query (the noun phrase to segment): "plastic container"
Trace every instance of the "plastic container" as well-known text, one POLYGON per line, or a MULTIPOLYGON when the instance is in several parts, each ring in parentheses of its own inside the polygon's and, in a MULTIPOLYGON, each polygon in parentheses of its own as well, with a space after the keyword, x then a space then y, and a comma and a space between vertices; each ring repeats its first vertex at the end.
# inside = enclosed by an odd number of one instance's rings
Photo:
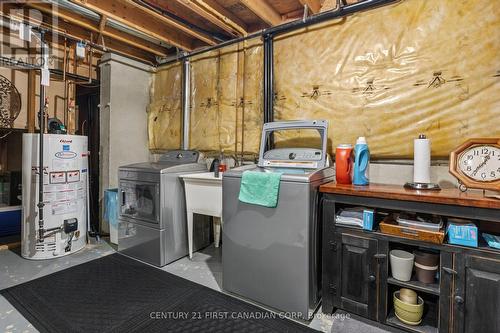
POLYGON ((443 227, 443 223, 441 219, 437 220, 435 221, 437 222, 423 220, 425 219, 417 220, 419 218, 417 217, 413 220, 405 215, 401 214, 397 216, 396 220, 398 224, 404 227, 418 229, 423 230, 427 230, 436 232, 442 229, 443 227))
POLYGON ((109 189, 105 190, 104 197, 104 217, 103 215, 104 220, 108 222, 109 226, 110 234, 110 242, 118 245, 118 189, 114 188, 115 189, 109 189))
POLYGON ((339 184, 352 184, 352 163, 353 165, 352 157, 353 147, 349 144, 341 144, 336 148, 335 161, 335 168, 336 182, 339 184))
POLYGON ((410 281, 414 264, 414 258, 415 256, 411 253, 401 250, 391 250, 390 253, 390 260, 392 276, 396 279, 402 281, 410 281))
POLYGON ((355 147, 355 155, 353 175, 353 185, 368 185, 369 183, 368 171, 369 167, 370 155, 369 149, 365 137, 358 137, 355 147))

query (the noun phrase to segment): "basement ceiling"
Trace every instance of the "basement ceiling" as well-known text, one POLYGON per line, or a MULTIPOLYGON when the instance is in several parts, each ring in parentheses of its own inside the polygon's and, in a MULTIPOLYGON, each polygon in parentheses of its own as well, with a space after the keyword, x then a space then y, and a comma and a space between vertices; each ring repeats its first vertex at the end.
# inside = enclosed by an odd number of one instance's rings
POLYGON ((273 26, 302 18, 306 7, 309 15, 321 12, 323 5, 326 11, 333 8, 330 2, 336 4, 338 0, 105 0, 60 0, 32 1, 26 0, 0 6, 2 17, 12 19, 12 9, 23 9, 15 18, 29 20, 33 9, 43 13, 44 26, 59 33, 67 38, 84 41, 94 47, 119 53, 152 64, 158 64, 162 59, 183 51, 188 52, 219 43, 273 26))

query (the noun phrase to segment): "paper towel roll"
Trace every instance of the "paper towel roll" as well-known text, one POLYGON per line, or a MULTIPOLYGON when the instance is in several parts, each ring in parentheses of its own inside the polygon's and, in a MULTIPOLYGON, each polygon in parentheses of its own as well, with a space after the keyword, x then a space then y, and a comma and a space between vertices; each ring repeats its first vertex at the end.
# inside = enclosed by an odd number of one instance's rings
POLYGON ((430 173, 431 151, 431 144, 429 139, 425 138, 419 138, 414 140, 414 179, 413 179, 415 183, 430 183, 430 173))

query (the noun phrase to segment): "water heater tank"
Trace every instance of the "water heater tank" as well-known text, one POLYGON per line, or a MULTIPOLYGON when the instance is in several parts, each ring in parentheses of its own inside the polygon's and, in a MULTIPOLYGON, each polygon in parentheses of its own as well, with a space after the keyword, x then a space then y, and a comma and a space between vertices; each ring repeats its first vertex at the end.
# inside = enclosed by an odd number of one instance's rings
POLYGON ((23 190, 22 197, 23 213, 21 245, 22 249, 22 256, 29 259, 49 259, 73 253, 83 248, 86 244, 88 211, 88 158, 87 137, 72 135, 44 134, 43 176, 44 220, 43 226, 44 232, 43 242, 39 238, 38 192, 40 171, 39 164, 39 134, 23 134, 23 172, 22 176, 23 190))

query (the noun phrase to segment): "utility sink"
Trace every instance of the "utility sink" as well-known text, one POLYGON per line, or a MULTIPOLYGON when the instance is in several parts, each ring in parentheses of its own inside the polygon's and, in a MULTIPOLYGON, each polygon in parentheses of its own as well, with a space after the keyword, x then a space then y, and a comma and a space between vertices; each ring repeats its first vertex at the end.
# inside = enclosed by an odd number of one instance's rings
POLYGON ((214 217, 214 233, 215 247, 219 246, 222 211, 222 174, 215 178, 213 171, 204 173, 187 174, 179 176, 184 180, 186 203, 187 219, 188 239, 189 257, 192 258, 193 218, 194 213, 212 216, 214 217))

